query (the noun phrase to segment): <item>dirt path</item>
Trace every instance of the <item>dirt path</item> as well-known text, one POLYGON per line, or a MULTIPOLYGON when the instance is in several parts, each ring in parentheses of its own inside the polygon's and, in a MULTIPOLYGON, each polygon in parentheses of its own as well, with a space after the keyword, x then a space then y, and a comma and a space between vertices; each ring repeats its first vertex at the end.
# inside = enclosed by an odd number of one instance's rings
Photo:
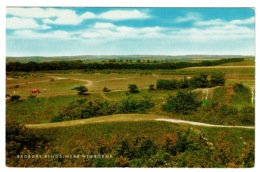
POLYGON ((251 129, 255 129, 255 127, 253 126, 235 126, 219 125, 209 124, 205 123, 190 121, 183 120, 173 119, 159 118, 155 120, 157 121, 161 121, 173 123, 182 123, 191 125, 202 126, 209 127, 224 128, 238 128, 251 129))
POLYGON ((79 81, 87 82, 88 83, 84 86, 89 87, 93 87, 93 81, 84 79, 78 79, 72 78, 68 78, 53 76, 47 76, 50 77, 60 80, 63 79, 69 79, 79 81))
MULTIPOLYGON (((93 86, 93 81, 90 80, 83 80, 83 79, 72 79, 72 80, 76 80, 76 81, 83 81, 83 82, 87 82, 87 84, 85 85, 86 87, 92 87, 93 86)), ((70 78, 71 79, 71 78, 70 78)))
POLYGON ((205 127, 227 128, 234 128, 251 129, 255 129, 255 127, 253 126, 234 126, 218 125, 203 123, 190 121, 174 119, 167 118, 158 118, 161 117, 157 115, 137 114, 117 114, 115 115, 96 117, 87 119, 75 120, 61 122, 53 123, 33 124, 25 124, 26 127, 31 128, 46 128, 61 127, 65 127, 82 125, 98 123, 116 122, 139 121, 160 121, 174 123, 186 124, 205 127))

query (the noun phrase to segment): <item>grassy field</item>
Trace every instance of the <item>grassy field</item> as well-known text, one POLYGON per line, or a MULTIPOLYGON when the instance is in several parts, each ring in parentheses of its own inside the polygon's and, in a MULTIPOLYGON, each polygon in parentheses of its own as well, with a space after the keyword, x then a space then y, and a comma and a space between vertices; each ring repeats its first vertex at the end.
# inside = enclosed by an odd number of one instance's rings
MULTIPOLYGON (((131 95, 135 98, 140 98, 144 96, 151 96, 151 100, 155 103, 154 113, 166 115, 160 110, 161 108, 160 104, 162 104, 170 93, 175 95, 176 91, 148 91, 148 86, 153 83, 155 86, 158 79, 181 79, 185 76, 193 76, 191 75, 182 75, 178 74, 160 75, 153 70, 154 74, 145 75, 137 74, 120 74, 116 73, 104 74, 101 73, 87 74, 70 71, 72 72, 63 73, 52 72, 50 73, 37 73, 26 74, 22 73, 9 75, 6 80, 6 93, 13 95, 14 92, 21 96, 21 101, 16 103, 8 102, 6 108, 7 113, 6 115, 8 120, 16 120, 22 123, 40 123, 49 122, 51 118, 58 114, 59 110, 75 100, 82 98, 81 96, 78 96, 76 91, 70 89, 75 85, 87 85, 89 90, 90 95, 83 97, 89 100, 102 99, 113 101, 119 101, 127 97, 128 84, 136 83, 141 93, 131 95), (31 95, 30 90, 37 88, 42 90, 44 89, 47 91, 35 95, 37 99, 28 99, 28 96, 31 95), (109 88, 112 92, 104 92, 101 90, 105 87, 109 88), (10 78, 10 76, 15 76, 17 77, 10 78), (19 84, 18 88, 14 87, 19 84), (91 86, 89 84, 91 80, 91 86)), ((199 68, 188 68, 171 71, 174 72, 187 72, 192 71, 196 73, 205 72, 215 72, 217 71, 226 72, 226 86, 231 86, 237 83, 242 83, 254 90, 255 80, 255 69, 251 67, 247 68, 238 66, 254 65, 254 61, 243 61, 245 62, 240 62, 235 66, 239 68, 224 68, 220 66, 212 68, 211 67, 199 68)), ((225 93, 226 95, 225 89, 217 88, 212 95, 214 101, 222 102, 226 100, 225 93)), ((235 64, 229 63, 230 67, 235 64)))
MULTIPOLYGON (((22 96, 19 101, 12 102, 9 100, 6 101, 6 121, 16 121, 26 125, 32 133, 40 133, 46 136, 50 142, 50 146, 59 153, 67 154, 74 153, 80 150, 88 151, 95 148, 100 147, 100 139, 104 139, 106 143, 121 143, 124 139, 133 140, 137 137, 148 137, 156 144, 162 146, 166 136, 172 135, 177 138, 178 132, 185 133, 189 127, 191 130, 190 140, 197 141, 201 132, 214 145, 222 146, 229 149, 231 156, 236 157, 244 154, 243 150, 249 146, 254 144, 255 133, 254 129, 228 128, 203 127, 186 124, 176 124, 159 121, 154 120, 158 118, 163 118, 180 119, 207 123, 211 124, 234 125, 253 125, 252 122, 240 122, 246 117, 240 113, 236 116, 230 116, 226 117, 213 115, 204 111, 199 111, 193 114, 183 115, 163 111, 162 106, 169 95, 175 95, 178 90, 168 91, 157 90, 153 91, 147 90, 150 84, 156 85, 157 79, 182 79, 185 77, 191 77, 202 72, 210 73, 217 72, 224 72, 226 81, 225 86, 210 88, 199 88, 192 92, 201 92, 200 99, 203 99, 205 92, 209 91, 209 98, 210 102, 218 102, 236 107, 239 112, 245 106, 256 106, 249 100, 243 102, 243 95, 234 93, 233 86, 237 83, 241 83, 249 87, 253 92, 255 88, 255 74, 254 61, 245 61, 243 62, 229 63, 224 65, 213 67, 206 67, 186 68, 175 70, 164 70, 148 71, 134 70, 136 71, 125 70, 115 73, 107 71, 95 71, 95 73, 88 73, 80 71, 60 71, 17 73, 7 74, 6 79, 6 93, 12 95, 16 94, 22 96), (146 96, 151 97, 151 101, 155 105, 145 114, 120 114, 56 123, 50 123, 51 119, 58 116, 71 102, 81 99, 87 99, 88 101, 103 100, 115 102, 119 102, 128 97, 130 95, 135 99, 140 99, 146 96), (70 89, 76 85, 85 85, 89 90, 87 95, 78 95, 76 91, 70 89), (139 89, 139 93, 133 94, 129 94, 128 89, 128 84, 136 84, 139 89), (36 98, 27 98, 32 95, 29 91, 36 88, 42 90, 42 93, 34 94, 36 98), (102 92, 103 87, 109 88, 111 92, 102 92)), ((174 157, 179 162, 179 158, 183 158, 184 152, 174 157)), ((194 154, 193 159, 197 159, 202 156, 194 154)), ((226 166, 232 167, 232 163, 226 166)), ((114 153, 115 149, 110 152, 114 153)))

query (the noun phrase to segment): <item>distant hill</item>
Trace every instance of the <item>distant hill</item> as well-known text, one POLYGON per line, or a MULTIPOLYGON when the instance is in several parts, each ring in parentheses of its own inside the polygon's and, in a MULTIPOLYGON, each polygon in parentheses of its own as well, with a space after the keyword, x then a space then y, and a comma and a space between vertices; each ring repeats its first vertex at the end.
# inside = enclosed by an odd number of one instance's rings
POLYGON ((25 63, 33 61, 31 62, 42 62, 55 61, 59 61, 64 60, 62 61, 78 60, 95 61, 110 60, 108 59, 124 60, 128 59, 129 60, 138 60, 136 59, 145 60, 174 60, 178 61, 187 60, 217 60, 221 58, 249 58, 253 60, 254 60, 254 56, 250 56, 232 55, 181 55, 177 56, 163 55, 82 55, 78 56, 58 56, 48 57, 40 56, 20 57, 6 57, 6 63, 13 62, 18 62, 25 63))

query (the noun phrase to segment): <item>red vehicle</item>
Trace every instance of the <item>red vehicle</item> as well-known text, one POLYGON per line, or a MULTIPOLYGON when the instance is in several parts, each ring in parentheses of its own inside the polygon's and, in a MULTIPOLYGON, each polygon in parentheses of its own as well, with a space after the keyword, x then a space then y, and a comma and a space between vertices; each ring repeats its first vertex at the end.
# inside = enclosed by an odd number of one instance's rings
POLYGON ((34 89, 29 92, 33 93, 38 93, 42 92, 38 89, 34 89))

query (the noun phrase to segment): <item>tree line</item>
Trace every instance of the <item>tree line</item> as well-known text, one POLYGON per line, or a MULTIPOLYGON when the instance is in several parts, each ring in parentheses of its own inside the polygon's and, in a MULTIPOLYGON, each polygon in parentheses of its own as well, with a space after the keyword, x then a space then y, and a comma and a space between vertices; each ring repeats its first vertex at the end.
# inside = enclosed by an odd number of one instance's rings
POLYGON ((157 85, 156 85, 158 90, 168 90, 183 89, 187 88, 192 89, 201 88, 205 88, 217 86, 223 86, 225 83, 225 77, 224 79, 225 74, 223 73, 214 73, 210 76, 204 73, 199 73, 201 74, 196 75, 191 78, 183 77, 185 78, 180 80, 174 79, 170 80, 162 79, 157 80, 157 85))
POLYGON ((6 70, 7 72, 16 71, 21 71, 28 72, 33 71, 54 70, 61 70, 82 69, 96 70, 113 69, 146 69, 150 70, 161 69, 178 69, 188 67, 210 66, 214 66, 226 63, 233 62, 240 62, 244 60, 244 58, 225 58, 227 59, 223 59, 211 61, 203 61, 195 63, 189 62, 180 62, 172 63, 168 62, 154 63, 130 63, 124 62, 126 63, 109 63, 111 62, 104 63, 100 63, 96 62, 92 63, 85 63, 81 60, 65 61, 58 61, 44 62, 40 63, 34 62, 23 63, 17 62, 10 62, 6 64, 6 70))

